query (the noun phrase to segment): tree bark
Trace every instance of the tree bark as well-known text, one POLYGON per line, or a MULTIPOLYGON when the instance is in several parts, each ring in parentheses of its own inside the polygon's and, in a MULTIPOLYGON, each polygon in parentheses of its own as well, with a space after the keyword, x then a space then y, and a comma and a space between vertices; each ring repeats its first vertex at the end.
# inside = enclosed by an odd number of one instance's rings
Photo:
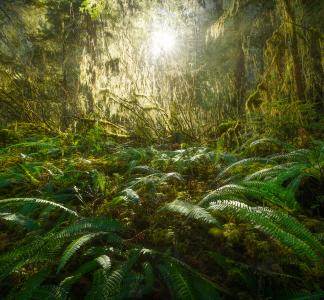
POLYGON ((290 0, 282 0, 284 5, 284 6, 287 16, 290 20, 292 30, 291 33, 291 51, 293 63, 293 69, 295 85, 295 89, 298 100, 303 101, 305 100, 305 85, 303 75, 303 71, 302 64, 299 53, 297 34, 296 30, 296 26, 293 24, 297 21, 295 21, 295 15, 293 9, 291 5, 290 0))

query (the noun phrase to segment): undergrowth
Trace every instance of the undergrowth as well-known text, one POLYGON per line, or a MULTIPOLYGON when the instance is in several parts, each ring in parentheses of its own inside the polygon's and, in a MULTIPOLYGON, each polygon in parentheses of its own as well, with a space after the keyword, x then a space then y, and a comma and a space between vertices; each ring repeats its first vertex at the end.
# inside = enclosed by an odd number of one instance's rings
POLYGON ((85 135, 67 134, 52 136, 40 127, 19 124, 1 131, 0 170, 0 253, 0 299, 322 299, 324 295, 323 243, 324 221, 324 143, 315 140, 308 149, 299 149, 279 141, 265 138, 244 144, 235 154, 227 152, 221 147, 180 145, 176 150, 172 145, 140 147, 128 140, 119 141, 108 137, 98 128, 91 129, 85 135))

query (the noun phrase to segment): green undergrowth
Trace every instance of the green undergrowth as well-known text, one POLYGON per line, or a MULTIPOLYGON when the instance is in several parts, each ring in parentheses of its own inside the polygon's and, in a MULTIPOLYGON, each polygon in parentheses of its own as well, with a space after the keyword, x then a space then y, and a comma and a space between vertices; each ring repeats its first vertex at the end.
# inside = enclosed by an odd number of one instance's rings
POLYGON ((324 247, 324 143, 314 140, 309 148, 301 149, 274 139, 264 138, 247 143, 234 152, 225 151, 220 145, 216 146, 165 145, 139 146, 134 141, 113 139, 98 128, 91 129, 84 134, 69 133, 52 135, 40 126, 19 123, 0 131, 0 254, 0 299, 322 299, 324 295, 324 247))

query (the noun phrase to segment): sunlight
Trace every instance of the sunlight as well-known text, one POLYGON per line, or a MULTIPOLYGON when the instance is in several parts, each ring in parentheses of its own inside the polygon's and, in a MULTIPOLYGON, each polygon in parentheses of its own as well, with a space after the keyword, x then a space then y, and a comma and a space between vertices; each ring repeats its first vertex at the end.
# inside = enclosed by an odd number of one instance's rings
POLYGON ((324 0, 68 0, 0 0, 0 300, 86 299, 95 300, 165 299, 170 300, 324 299, 324 32, 324 0))
POLYGON ((176 36, 175 32, 169 29, 161 29, 152 32, 150 43, 151 53, 153 57, 153 58, 157 58, 168 53, 172 52, 172 50, 174 50, 176 43, 176 36))

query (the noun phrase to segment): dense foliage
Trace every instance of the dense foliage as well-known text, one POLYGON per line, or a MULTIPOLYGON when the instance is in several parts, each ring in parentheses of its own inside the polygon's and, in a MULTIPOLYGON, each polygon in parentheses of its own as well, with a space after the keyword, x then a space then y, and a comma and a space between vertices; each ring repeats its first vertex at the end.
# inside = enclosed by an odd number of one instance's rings
POLYGON ((0 299, 195 299, 199 300, 234 299, 324 299, 324 58, 323 54, 324 2, 320 0, 169 0, 161 1, 139 0, 2 0, 0 8, 0 299))
POLYGON ((75 128, 86 120, 95 118, 110 122, 113 131, 123 135, 128 134, 148 140, 181 134, 185 138, 191 140, 215 140, 223 131, 222 121, 229 120, 227 129, 253 131, 263 134, 289 139, 304 132, 317 131, 323 126, 323 53, 324 5, 322 0, 303 1, 299 0, 269 0, 265 2, 246 0, 186 0, 182 1, 114 0, 23 0, 17 1, 0 1, 0 115, 2 124, 16 120, 41 122, 53 130, 75 128), (173 30, 177 44, 174 51, 152 58, 154 36, 161 28, 173 30))
POLYGON ((20 123, 1 131, 2 139, 0 185, 2 196, 0 202, 1 232, 1 291, 9 299, 77 299, 85 297, 91 299, 130 299, 147 297, 157 299, 230 299, 237 296, 241 299, 304 299, 319 299, 323 297, 323 232, 324 144, 316 141, 309 149, 298 149, 274 139, 264 139, 245 143, 237 154, 227 152, 221 147, 183 145, 176 151, 166 145, 143 147, 124 141, 115 142, 102 128, 96 127, 81 134, 50 135, 46 130, 27 123, 20 123))

